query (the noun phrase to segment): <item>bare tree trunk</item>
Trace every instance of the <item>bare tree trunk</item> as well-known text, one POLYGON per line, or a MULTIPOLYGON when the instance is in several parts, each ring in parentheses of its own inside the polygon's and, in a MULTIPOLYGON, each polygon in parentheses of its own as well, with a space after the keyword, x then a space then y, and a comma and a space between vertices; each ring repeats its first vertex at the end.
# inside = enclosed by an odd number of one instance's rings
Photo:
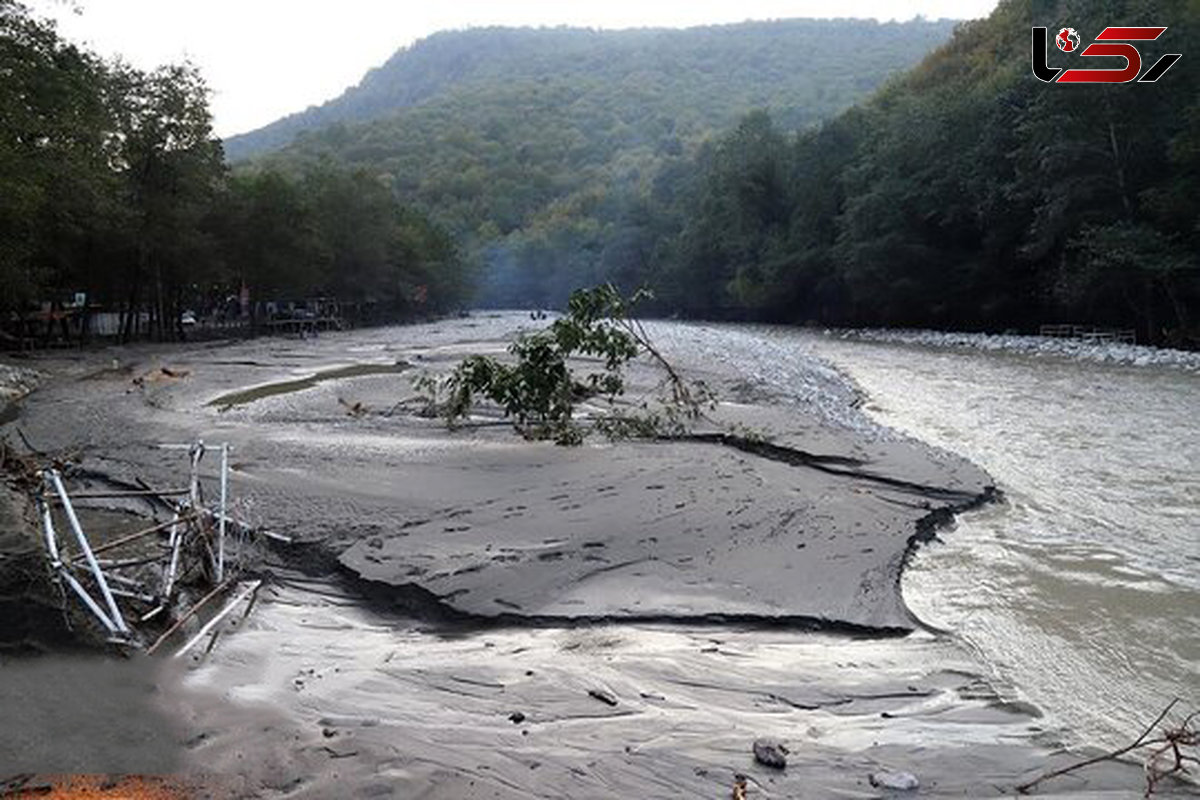
MULTIPOLYGON (((122 343, 128 344, 137 332, 138 318, 138 289, 142 272, 141 267, 135 267, 130 284, 125 318, 122 321, 120 339, 122 343)), ((143 254, 139 253, 139 262, 143 254)))
POLYGON ((161 270, 161 263, 156 262, 154 270, 155 278, 155 338, 159 341, 165 341, 163 284, 161 270))
POLYGON ((1149 277, 1145 277, 1143 284, 1143 303, 1148 335, 1147 340, 1147 344, 1157 344, 1160 338, 1157 328, 1155 310, 1154 283, 1149 277))
POLYGON ((1117 181, 1121 199, 1127 219, 1133 219, 1133 207, 1128 192, 1126 178, 1113 122, 1110 117, 1108 126, 1111 151, 1115 168, 1117 181))
POLYGON ((1162 280, 1163 288, 1173 310, 1183 339, 1192 335, 1190 314, 1186 304, 1180 299, 1173 274, 1167 273, 1162 280))

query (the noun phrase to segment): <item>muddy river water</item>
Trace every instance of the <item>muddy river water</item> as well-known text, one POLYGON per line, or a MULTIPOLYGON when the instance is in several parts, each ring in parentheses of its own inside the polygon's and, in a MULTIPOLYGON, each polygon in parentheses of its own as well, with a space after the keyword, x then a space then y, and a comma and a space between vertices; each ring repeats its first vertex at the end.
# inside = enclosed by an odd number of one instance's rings
POLYGON ((1200 699, 1200 375, 1177 369, 1112 366, 1024 356, 935 351, 914 347, 821 341, 812 346, 849 374, 866 391, 870 416, 929 442, 963 454, 991 472, 1005 493, 1006 502, 964 516, 942 543, 923 548, 906 574, 905 593, 910 606, 928 623, 948 629, 979 653, 995 674, 1048 713, 1049 718, 1087 738, 1112 743, 1129 740, 1148 712, 1179 696, 1193 708, 1200 699))

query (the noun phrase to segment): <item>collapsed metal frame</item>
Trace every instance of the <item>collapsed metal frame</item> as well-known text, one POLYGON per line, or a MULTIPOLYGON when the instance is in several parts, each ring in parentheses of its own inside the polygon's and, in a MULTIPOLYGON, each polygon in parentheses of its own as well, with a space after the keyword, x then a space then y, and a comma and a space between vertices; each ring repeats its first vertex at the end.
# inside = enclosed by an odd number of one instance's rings
MULTIPOLYGON (((189 483, 184 489, 76 493, 76 499, 111 498, 154 498, 171 506, 173 518, 93 547, 80 522, 60 472, 54 468, 41 469, 35 499, 42 527, 46 553, 56 580, 67 587, 109 634, 110 641, 139 648, 141 641, 117 601, 117 597, 154 606, 137 619, 142 624, 171 609, 178 596, 181 581, 196 564, 184 565, 186 553, 198 551, 214 589, 184 613, 147 650, 152 653, 208 601, 228 589, 242 571, 247 537, 255 531, 229 514, 229 443, 215 447, 220 454, 218 502, 215 508, 205 506, 199 466, 207 449, 202 440, 187 444, 160 444, 161 449, 188 451, 189 483), (121 548, 167 530, 166 553, 157 558, 138 558, 101 562, 96 555, 121 548), (55 525, 52 504, 60 504, 79 553, 66 557, 55 525), (161 561, 160 577, 152 581, 123 574, 122 570, 149 565, 161 561), (227 537, 231 528, 237 533, 236 561, 231 567, 227 562, 227 537), (84 584, 85 579, 94 584, 95 595, 84 584)), ((256 580, 246 583, 236 597, 201 627, 200 631, 175 654, 184 655, 241 602, 256 595, 263 582, 256 580)), ((290 543, 289 537, 257 530, 257 534, 290 543)))

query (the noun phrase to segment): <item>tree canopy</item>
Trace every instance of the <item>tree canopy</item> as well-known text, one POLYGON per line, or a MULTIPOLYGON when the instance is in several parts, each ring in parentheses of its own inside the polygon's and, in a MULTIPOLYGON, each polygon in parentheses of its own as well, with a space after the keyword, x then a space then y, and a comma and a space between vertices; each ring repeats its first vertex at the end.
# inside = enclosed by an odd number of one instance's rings
MULTIPOLYGON (((164 337, 183 307, 248 289, 255 298, 326 295, 354 303, 381 319, 470 302, 526 307, 561 305, 577 287, 609 283, 626 290, 649 284, 658 313, 831 325, 920 326, 997 330, 1060 322, 1136 328, 1142 341, 1200 347, 1200 78, 1187 59, 1200 49, 1200 12, 1191 0, 1003 0, 988 18, 959 24, 946 42, 917 63, 921 53, 948 35, 948 24, 794 21, 673 31, 479 30, 434 35, 401 52, 339 99, 230 142, 234 153, 278 148, 230 168, 210 127, 205 84, 193 67, 176 65, 144 73, 70 45, 13 0, 0 0, 0 298, 7 308, 75 291, 152 316, 164 337), (1087 40, 1108 25, 1168 25, 1161 40, 1139 43, 1145 67, 1170 51, 1184 60, 1155 83, 1045 84, 1030 73, 1031 24, 1075 27, 1087 40)), ((1051 66, 1070 66, 1080 56, 1050 48, 1051 66)))
POLYGON ((951 41, 864 103, 821 125, 792 136, 766 115, 749 116, 693 164, 699 175, 685 201, 670 249, 644 276, 658 282, 674 308, 691 314, 847 325, 929 326, 992 330, 1059 322, 1136 327, 1142 340, 1200 346, 1194 310, 1200 302, 1200 207, 1196 193, 1200 112, 1196 70, 1169 71, 1158 83, 1046 84, 1032 77, 1029 56, 1031 20, 1055 29, 1068 24, 1093 37, 1108 25, 1170 25, 1162 40, 1139 45, 1147 68, 1164 52, 1200 52, 1200 16, 1194 3, 1063 0, 1033 14, 1029 0, 1004 0, 989 18, 960 25, 951 41))
POLYGON ((743 113, 766 105, 789 131, 812 124, 863 98, 891 74, 912 64, 950 34, 951 22, 878 23, 860 20, 794 20, 677 30, 482 29, 436 34, 402 51, 338 99, 228 142, 231 159, 280 147, 254 161, 284 170, 299 169, 321 159, 370 171, 396 183, 403 194, 453 232, 482 277, 477 301, 491 306, 562 304, 574 288, 603 282, 614 274, 640 270, 645 259, 642 228, 649 209, 671 191, 704 141, 731 127, 743 113))
POLYGON ((159 339, 176 336, 183 309, 215 308, 247 286, 255 299, 302 299, 307 293, 351 301, 381 316, 453 308, 466 300, 467 274, 449 235, 405 201, 399 187, 370 173, 316 161, 289 175, 262 169, 230 175, 220 141, 213 135, 205 82, 193 65, 169 65, 147 72, 101 58, 60 38, 53 26, 13 0, 0 0, 0 307, 13 311, 66 301, 83 292, 91 303, 126 312, 124 336, 133 333, 134 319, 146 318, 159 339))

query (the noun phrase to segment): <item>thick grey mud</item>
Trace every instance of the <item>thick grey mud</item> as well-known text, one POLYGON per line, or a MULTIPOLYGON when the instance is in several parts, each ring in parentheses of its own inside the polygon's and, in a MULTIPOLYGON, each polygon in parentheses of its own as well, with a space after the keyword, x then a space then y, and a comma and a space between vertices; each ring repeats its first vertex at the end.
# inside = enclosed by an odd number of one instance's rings
POLYGON ((899 594, 899 570, 910 548, 953 519, 954 514, 987 501, 995 494, 991 485, 954 480, 935 487, 876 473, 859 460, 711 433, 686 440, 569 451, 556 448, 474 454, 462 462, 442 456, 436 469, 460 474, 477 470, 488 476, 486 495, 404 520, 396 533, 380 532, 351 544, 338 560, 379 599, 392 595, 404 609, 435 608, 444 617, 484 624, 598 624, 618 621, 729 624, 887 634, 905 633, 916 624, 899 594), (554 477, 544 484, 537 480, 543 469, 554 477))
MULTIPOLYGON (((412 327, 168 351, 144 348, 43 364, 52 375, 16 422, 40 450, 83 448, 86 468, 116 481, 169 485, 177 465, 153 444, 194 439, 232 443, 237 515, 300 539, 263 566, 275 577, 252 616, 193 664, 159 673, 161 707, 183 730, 167 733, 184 769, 228 775, 252 796, 603 797, 727 796, 739 772, 761 796, 869 796, 868 774, 880 768, 916 772, 927 795, 997 796, 1042 767, 1056 743, 1033 709, 992 689, 971 656, 949 639, 919 629, 900 596, 899 577, 912 548, 960 511, 992 497, 991 478, 962 458, 880 430, 851 409, 852 394, 824 366, 796 356, 730 364, 708 354, 736 348, 752 332, 657 324, 652 332, 681 364, 727 397, 713 417, 771 433, 769 446, 705 431, 697 440, 560 447, 527 443, 498 426, 448 433, 435 421, 390 411, 413 392, 397 361, 439 372, 468 352, 499 352, 527 317, 501 315, 412 327), (785 741, 794 755, 783 774, 755 766, 750 745, 763 736, 785 741), (241 405, 221 401, 265 384, 290 390, 262 392, 241 405), (328 377, 347 363, 377 365, 376 370, 328 377), (96 372, 115 356, 123 369, 96 372)), ((1107 766, 1069 788, 1129 790, 1139 786, 1138 770, 1107 766)), ((651 391, 657 377, 641 364, 630 375, 636 389, 651 391)), ((97 717, 80 708, 79 725, 97 732, 97 717)), ((90 763, 103 772, 105 753, 96 751, 90 763)))

